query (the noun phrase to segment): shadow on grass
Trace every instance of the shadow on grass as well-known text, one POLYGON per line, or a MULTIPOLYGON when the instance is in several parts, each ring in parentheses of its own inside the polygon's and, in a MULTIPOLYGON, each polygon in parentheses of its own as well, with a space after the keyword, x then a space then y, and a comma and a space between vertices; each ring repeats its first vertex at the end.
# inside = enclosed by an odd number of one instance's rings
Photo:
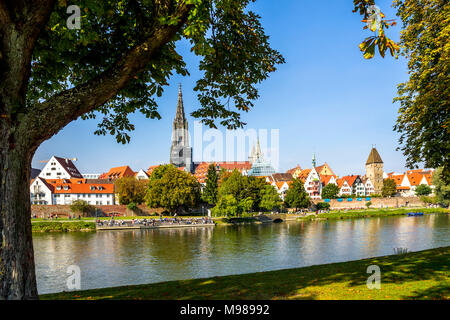
POLYGON ((420 290, 414 291, 412 295, 408 296, 405 296, 404 299, 414 300, 425 299, 433 299, 442 300, 449 299, 450 295, 450 283, 448 282, 446 283, 440 284, 426 289, 424 290, 420 290))
POLYGON ((43 299, 175 299, 184 300, 192 299, 196 300, 235 299, 239 300, 250 299, 305 299, 310 300, 318 298, 356 299, 369 298, 374 294, 380 299, 390 298, 409 299, 443 299, 448 296, 449 287, 443 284, 448 280, 450 261, 450 247, 447 247, 399 255, 380 257, 361 260, 300 268, 231 276, 175 281, 145 285, 120 287, 54 294, 42 296, 43 299), (388 296, 379 295, 381 290, 367 290, 366 285, 367 278, 371 275, 366 273, 368 265, 377 265, 381 268, 382 284, 383 288, 388 288, 392 283, 388 296), (408 282, 414 282, 416 286, 413 291, 408 282), (423 285, 418 281, 425 281, 423 285))

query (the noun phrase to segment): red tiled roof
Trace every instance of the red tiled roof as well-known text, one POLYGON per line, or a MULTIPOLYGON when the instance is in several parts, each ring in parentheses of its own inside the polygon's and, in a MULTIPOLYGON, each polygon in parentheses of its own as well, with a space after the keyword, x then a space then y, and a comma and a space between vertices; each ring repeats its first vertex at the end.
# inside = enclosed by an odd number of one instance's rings
POLYGON ((301 169, 300 165, 298 165, 294 168, 290 169, 285 172, 288 173, 293 174, 298 170, 302 171, 301 170, 301 169))
POLYGON ((401 185, 402 182, 404 177, 404 174, 400 174, 402 175, 391 175, 389 176, 388 174, 389 179, 394 180, 397 186, 400 185, 401 185))
POLYGON ((348 176, 345 176, 341 178, 345 180, 346 180, 348 184, 350 187, 353 186, 353 185, 358 177, 360 176, 358 175, 352 175, 348 176))
POLYGON ((224 169, 230 171, 237 170, 241 172, 245 170, 250 170, 252 166, 250 162, 246 161, 244 162, 216 162, 218 163, 212 162, 203 162, 199 163, 196 167, 193 175, 197 179, 199 183, 204 183, 206 180, 206 178, 209 166, 212 164, 219 166, 219 169, 224 169))
POLYGON ((125 177, 131 177, 135 175, 135 172, 128 166, 122 166, 120 167, 115 167, 110 169, 109 172, 105 173, 99 176, 99 179, 117 179, 125 177))
POLYGON ((327 163, 325 162, 323 165, 316 167, 315 168, 318 173, 321 174, 321 172, 325 166, 331 171, 332 175, 335 175, 333 171, 327 163))
POLYGON ((51 186, 52 192, 56 194, 114 194, 114 185, 110 183, 103 184, 99 183, 91 184, 93 183, 86 183, 86 179, 43 179, 46 184, 51 186), (64 187, 66 187, 66 191, 64 187))
POLYGON ((252 166, 252 164, 248 161, 243 161, 241 162, 235 161, 233 162, 218 162, 219 167, 227 170, 231 170, 231 171, 236 169, 240 171, 245 170, 250 170, 252 166))
POLYGON ((336 178, 336 176, 334 175, 320 175, 322 185, 325 186, 327 185, 332 177, 336 178))
POLYGON ((303 170, 302 170, 300 174, 297 177, 297 179, 299 179, 304 182, 306 180, 312 169, 305 169, 303 170))
POLYGON ((348 184, 347 180, 343 179, 345 178, 339 178, 341 179, 337 179, 336 182, 339 188, 341 188, 346 181, 348 184))
POLYGON ((420 185, 421 182, 424 175, 420 173, 416 172, 414 172, 410 174, 407 174, 407 177, 410 182, 410 183, 412 186, 416 186, 420 185))

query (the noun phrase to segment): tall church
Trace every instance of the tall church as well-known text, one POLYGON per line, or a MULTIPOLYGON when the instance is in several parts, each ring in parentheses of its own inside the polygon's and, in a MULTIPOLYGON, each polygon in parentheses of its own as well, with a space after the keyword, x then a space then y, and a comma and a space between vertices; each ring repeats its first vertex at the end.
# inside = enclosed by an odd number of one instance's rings
POLYGON ((374 186, 374 193, 381 194, 383 186, 383 162, 376 148, 373 147, 366 162, 366 177, 370 179, 374 186))
POLYGON ((189 141, 188 124, 187 120, 185 116, 182 95, 181 88, 181 84, 180 84, 178 96, 177 109, 175 117, 173 123, 172 142, 170 154, 170 163, 178 167, 184 167, 186 172, 193 172, 192 148, 189 145, 189 141))

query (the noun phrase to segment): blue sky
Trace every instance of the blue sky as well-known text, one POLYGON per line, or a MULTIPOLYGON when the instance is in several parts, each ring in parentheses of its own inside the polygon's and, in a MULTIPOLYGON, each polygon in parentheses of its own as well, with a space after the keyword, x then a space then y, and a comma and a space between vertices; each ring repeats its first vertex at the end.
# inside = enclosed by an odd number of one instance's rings
MULTIPOLYGON (((362 29, 361 15, 352 12, 352 1, 258 0, 251 8, 262 16, 262 22, 272 46, 284 55, 287 62, 259 86, 260 96, 253 110, 243 116, 248 128, 261 129, 279 129, 279 171, 284 171, 299 164, 305 168, 311 167, 311 158, 314 151, 319 165, 326 161, 338 175, 363 174, 365 162, 369 154, 371 145, 375 144, 383 159, 386 171, 404 171, 405 160, 400 151, 396 151, 399 136, 393 129, 397 116, 398 105, 392 103, 398 84, 407 80, 406 61, 401 57, 397 60, 388 55, 383 59, 378 56, 371 60, 364 60, 357 45, 371 33, 362 29)), ((53 155, 78 159, 76 164, 82 173, 103 173, 113 166, 128 165, 136 171, 154 164, 168 163, 172 125, 176 109, 178 84, 182 83, 185 112, 189 113, 200 107, 193 88, 200 75, 197 68, 198 58, 190 54, 188 43, 180 42, 178 46, 179 52, 184 55, 191 77, 173 76, 158 103, 162 120, 150 120, 139 114, 131 116, 136 129, 131 135, 131 142, 127 145, 117 144, 113 136, 95 136, 96 120, 78 120, 73 122, 39 147, 33 159, 33 168, 42 168, 44 164, 40 161, 49 159, 53 155)), ((390 0, 376 1, 388 18, 396 18, 390 0)), ((398 25, 387 32, 395 40, 399 39, 400 26, 398 25)), ((190 129, 194 127, 193 118, 188 114, 190 129)))

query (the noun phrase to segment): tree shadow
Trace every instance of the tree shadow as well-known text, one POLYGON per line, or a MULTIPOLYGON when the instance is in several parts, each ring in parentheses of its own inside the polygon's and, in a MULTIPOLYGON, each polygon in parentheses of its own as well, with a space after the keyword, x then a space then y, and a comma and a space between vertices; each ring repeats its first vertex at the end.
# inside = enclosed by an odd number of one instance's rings
POLYGON ((408 296, 405 296, 404 299, 412 300, 429 299, 446 300, 450 299, 450 284, 448 283, 443 283, 445 284, 440 284, 436 286, 434 286, 424 290, 420 290, 414 291, 412 295, 408 296))
MULTIPOLYGON (((362 260, 313 266, 295 269, 289 269, 249 274, 235 275, 202 279, 183 280, 145 285, 99 289, 51 295, 45 298, 56 299, 86 298, 97 299, 141 299, 200 300, 204 299, 213 300, 227 300, 232 299, 243 300, 250 299, 254 300, 271 299, 299 299, 312 300, 325 297, 332 299, 353 299, 357 296, 370 299, 373 293, 379 299, 389 298, 388 294, 395 294, 393 298, 408 299, 444 299, 449 297, 448 279, 450 262, 450 247, 436 249, 391 256, 372 258, 362 260), (366 284, 368 277, 367 267, 371 265, 380 266, 382 290, 386 284, 397 284, 401 289, 389 288, 385 291, 379 290, 368 290, 366 284), (433 280, 439 284, 432 287, 411 291, 408 282, 416 282, 423 280, 433 280)), ((423 286, 429 286, 431 282, 427 282, 423 286)))

